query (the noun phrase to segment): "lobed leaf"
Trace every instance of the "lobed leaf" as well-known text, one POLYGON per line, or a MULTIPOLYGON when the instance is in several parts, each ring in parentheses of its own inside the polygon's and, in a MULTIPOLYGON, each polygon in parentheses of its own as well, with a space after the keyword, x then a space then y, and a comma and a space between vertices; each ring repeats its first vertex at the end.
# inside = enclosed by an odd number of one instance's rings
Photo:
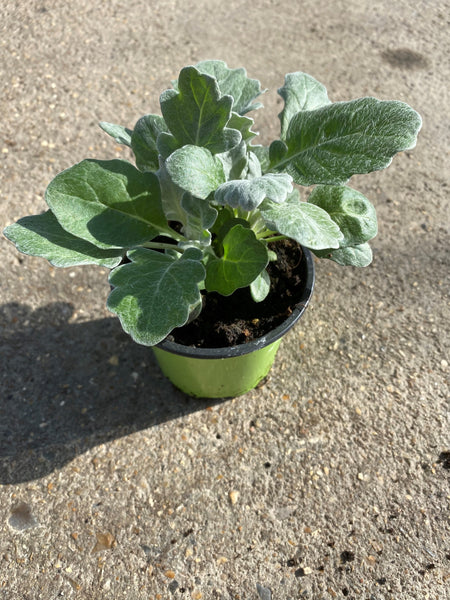
POLYGON ((309 75, 302 72, 294 72, 286 75, 284 86, 278 89, 278 92, 285 102, 282 112, 278 115, 281 123, 281 139, 285 139, 289 124, 295 114, 301 111, 306 111, 313 110, 330 103, 325 86, 309 75))
POLYGON ((252 104, 253 100, 262 94, 261 86, 258 80, 248 78, 245 68, 240 68, 232 69, 228 68, 225 62, 218 60, 206 60, 198 63, 196 67, 200 72, 210 75, 216 79, 222 95, 230 95, 233 99, 232 110, 241 115, 243 115, 252 110, 259 109, 262 105, 260 102, 252 104))
POLYGON ((198 305, 201 300, 199 284, 205 277, 205 270, 201 262, 202 253, 194 248, 188 248, 178 260, 166 254, 143 248, 139 248, 129 252, 128 256, 131 262, 118 267, 111 272, 109 282, 114 288, 108 298, 107 307, 119 317, 123 328, 137 343, 149 346, 155 345, 165 338, 174 328, 184 325, 188 320, 192 308, 198 305))
POLYGON ((219 258, 213 258, 207 263, 205 284, 207 291, 215 291, 226 296, 232 294, 236 289, 248 286, 255 280, 268 263, 267 245, 257 239, 253 231, 238 223, 228 231, 223 240, 223 256, 219 258))
POLYGON ((344 236, 340 243, 340 247, 351 246, 355 246, 366 242, 376 236, 377 232, 377 220, 375 208, 367 198, 361 193, 351 188, 344 186, 316 186, 311 193, 308 199, 308 202, 320 207, 328 213, 332 219, 339 227, 344 236))
POLYGON ((343 235, 338 226, 331 218, 326 211, 315 205, 298 201, 294 195, 283 204, 276 204, 267 200, 259 208, 268 228, 295 240, 304 246, 313 249, 318 249, 338 248, 343 235))
POLYGON ((293 190, 292 179, 289 175, 283 173, 277 174, 270 173, 265 175, 251 179, 241 180, 234 180, 226 182, 219 186, 216 191, 214 197, 215 202, 220 205, 228 205, 234 208, 240 207, 247 211, 251 211, 258 207, 266 198, 280 204, 285 201, 287 196, 293 190))
POLYGON ((160 101, 163 116, 171 133, 181 145, 195 145, 204 147, 214 154, 226 151, 238 144, 243 139, 239 131, 226 127, 231 115, 231 111, 233 100, 230 95, 222 96, 216 81, 212 76, 201 73, 194 67, 185 67, 180 73, 178 81, 178 91, 170 88, 161 94, 160 101))
POLYGON ((243 116, 233 111, 227 125, 229 127, 238 130, 241 134, 243 142, 249 143, 253 139, 259 134, 251 130, 254 123, 253 119, 249 117, 243 116))
POLYGON ((345 183, 353 174, 366 173, 387 167, 396 153, 414 147, 421 124, 421 117, 409 105, 396 101, 380 101, 374 98, 362 98, 348 102, 338 102, 310 111, 299 111, 291 120, 286 135, 287 151, 283 157, 278 156, 276 164, 271 164, 272 170, 290 173, 296 183, 304 185, 345 183))
POLYGON ((46 201, 62 227, 68 232, 101 248, 126 248, 141 244, 152 239, 168 229, 167 221, 162 210, 158 178, 153 174, 140 172, 130 163, 121 160, 101 161, 89 159, 85 160, 58 174, 49 185, 46 191, 46 201))
POLYGON ((18 250, 24 254, 46 258, 54 267, 69 267, 79 265, 94 264, 112 269, 122 261, 123 249, 101 249, 94 245, 71 234, 63 229, 52 212, 49 210, 43 214, 28 216, 5 228, 4 235, 15 244, 18 250))

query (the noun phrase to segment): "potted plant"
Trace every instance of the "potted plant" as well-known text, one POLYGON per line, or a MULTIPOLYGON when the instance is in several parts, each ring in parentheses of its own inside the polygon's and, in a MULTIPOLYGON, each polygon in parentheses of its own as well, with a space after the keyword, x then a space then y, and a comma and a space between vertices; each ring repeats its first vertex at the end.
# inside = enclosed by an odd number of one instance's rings
MULTIPOLYGON (((387 167, 396 153, 414 147, 422 118, 408 104, 366 97, 332 104, 323 85, 304 72, 289 73, 278 91, 283 100, 280 137, 267 147, 254 143, 253 119, 247 115, 262 105, 255 101, 263 92, 258 81, 247 77, 245 69, 229 69, 223 61, 209 60, 182 69, 176 82, 160 96, 161 115, 148 114, 139 119, 133 129, 103 122, 99 126, 119 143, 131 148, 137 167, 125 160, 84 160, 57 175, 46 189, 47 212, 25 217, 5 229, 4 233, 22 253, 43 257, 58 268, 93 263, 110 269, 107 308, 118 316, 124 329, 138 343, 154 347, 159 364, 176 385, 191 395, 211 397, 233 396, 247 391, 267 374, 282 336, 302 314, 311 296, 314 279, 313 255, 345 265, 367 266, 373 258, 368 241, 377 234, 376 210, 365 196, 345 184, 353 174, 366 173, 387 167), (237 336, 211 342, 208 332, 227 310, 239 320, 242 307, 246 316, 237 336), (274 321, 269 314, 279 295, 288 300, 274 321)), ((224 323, 223 329, 233 330, 236 324, 224 323)))

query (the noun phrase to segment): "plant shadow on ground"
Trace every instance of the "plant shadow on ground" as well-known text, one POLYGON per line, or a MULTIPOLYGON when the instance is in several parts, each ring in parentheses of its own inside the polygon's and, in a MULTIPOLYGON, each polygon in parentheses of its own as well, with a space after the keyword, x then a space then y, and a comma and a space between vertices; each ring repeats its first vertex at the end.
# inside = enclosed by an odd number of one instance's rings
POLYGON ((136 344, 123 332, 117 319, 109 318, 80 323, 69 323, 73 310, 71 304, 55 303, 33 311, 24 304, 12 303, 0 307, 0 342, 2 350, 0 369, 0 484, 15 484, 39 478, 48 474, 94 446, 205 408, 222 400, 198 400, 190 398, 175 389, 162 375, 150 349, 136 344))

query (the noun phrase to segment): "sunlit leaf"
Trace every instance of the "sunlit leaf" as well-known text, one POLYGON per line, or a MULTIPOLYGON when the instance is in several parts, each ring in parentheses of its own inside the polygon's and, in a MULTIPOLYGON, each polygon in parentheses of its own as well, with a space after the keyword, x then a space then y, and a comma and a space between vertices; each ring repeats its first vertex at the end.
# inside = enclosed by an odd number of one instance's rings
POLYGON ((113 289, 108 298, 107 305, 112 312, 118 315, 123 328, 138 343, 149 346, 156 344, 166 337, 174 328, 184 325, 187 321, 192 308, 197 305, 201 300, 198 284, 204 279, 205 270, 201 262, 201 252, 193 248, 187 249, 179 259, 163 253, 143 248, 139 248, 129 252, 128 257, 131 262, 118 267, 111 272, 109 279, 113 289))

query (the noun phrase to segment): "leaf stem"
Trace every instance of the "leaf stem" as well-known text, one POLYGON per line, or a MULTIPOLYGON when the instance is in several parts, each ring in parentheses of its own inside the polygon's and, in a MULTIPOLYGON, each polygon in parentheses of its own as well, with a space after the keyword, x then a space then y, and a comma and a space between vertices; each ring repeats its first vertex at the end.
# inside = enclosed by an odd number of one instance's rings
POLYGON ((268 237, 264 238, 264 241, 268 243, 286 239, 288 239, 288 237, 284 235, 275 235, 277 236, 268 237))
POLYGON ((167 249, 176 251, 182 254, 183 250, 177 246, 173 244, 166 243, 152 242, 147 242, 141 245, 144 247, 150 249, 167 249))
MULTIPOLYGON (((172 238, 178 242, 183 241, 188 241, 188 239, 187 238, 170 227, 168 228, 168 232, 172 238)), ((162 232, 162 235, 164 235, 164 232, 162 232)))
POLYGON ((278 232, 274 231, 273 231, 265 229, 264 230, 257 233, 256 234, 257 239, 261 239, 264 240, 271 237, 278 232))

